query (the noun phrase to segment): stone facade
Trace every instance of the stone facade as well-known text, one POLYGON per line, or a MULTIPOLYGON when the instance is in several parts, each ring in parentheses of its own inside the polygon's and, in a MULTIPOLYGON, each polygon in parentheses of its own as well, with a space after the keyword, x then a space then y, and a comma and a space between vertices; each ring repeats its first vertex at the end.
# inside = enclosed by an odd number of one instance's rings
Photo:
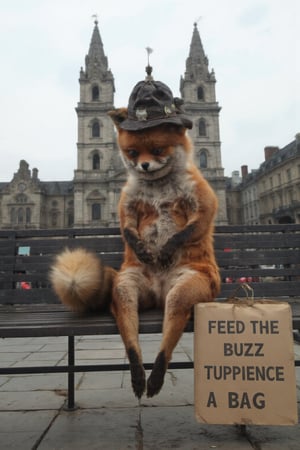
MULTIPOLYGON (((79 71, 80 97, 76 109, 78 121, 77 164, 72 181, 50 182, 39 181, 37 169, 30 170, 26 161, 21 161, 19 169, 14 175, 10 183, 0 183, 0 228, 49 228, 118 226, 118 203, 122 187, 126 180, 126 173, 119 155, 113 123, 106 113, 114 107, 114 77, 108 66, 108 61, 105 55, 97 21, 96 21, 84 67, 79 71)), ((219 131, 219 116, 220 108, 216 100, 215 87, 216 81, 214 71, 209 71, 208 60, 204 52, 198 29, 195 23, 193 32, 189 55, 186 61, 186 71, 180 82, 180 89, 186 111, 193 121, 194 126, 190 133, 194 143, 196 163, 217 193, 219 200, 219 211, 216 224, 227 224, 225 192, 225 180, 221 160, 221 149, 219 131)))
POLYGON ((230 224, 244 224, 248 225, 257 224, 300 223, 300 133, 298 133, 293 141, 281 149, 277 147, 265 147, 265 159, 258 169, 248 173, 248 166, 242 166, 242 179, 240 183, 236 184, 229 180, 227 192, 228 217, 230 224))
POLYGON ((221 109, 216 100, 216 80, 214 70, 209 71, 209 64, 208 59, 204 52, 199 33, 195 23, 194 28, 189 55, 186 61, 186 71, 180 82, 180 88, 185 110, 193 119, 193 129, 189 132, 194 144, 196 163, 205 177, 209 182, 218 196, 219 204, 217 223, 221 225, 227 223, 227 219, 224 170, 222 167, 221 156, 221 147, 219 127, 219 113, 221 109))

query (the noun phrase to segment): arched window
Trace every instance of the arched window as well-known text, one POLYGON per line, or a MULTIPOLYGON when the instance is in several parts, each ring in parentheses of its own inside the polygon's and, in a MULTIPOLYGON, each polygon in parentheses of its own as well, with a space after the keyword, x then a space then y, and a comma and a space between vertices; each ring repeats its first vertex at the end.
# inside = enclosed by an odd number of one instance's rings
POLYGON ((24 220, 24 213, 23 208, 19 208, 18 211, 17 220, 18 224, 23 224, 24 220))
POLYGON ((100 168, 100 158, 98 153, 95 153, 93 156, 92 165, 92 169, 95 170, 99 170, 100 168))
POLYGON ((199 164, 200 168, 207 168, 207 151, 204 149, 203 148, 200 152, 199 157, 199 164))
POLYGON ((56 212, 52 212, 51 217, 51 224, 54 228, 55 227, 58 225, 58 213, 56 212))
POLYGON ((11 211, 11 223, 12 225, 16 224, 17 220, 16 212, 15 208, 12 208, 11 211))
POLYGON ((98 203, 93 203, 92 206, 92 220, 100 220, 101 218, 101 205, 98 203))
POLYGON ((92 87, 92 101, 98 101, 99 99, 99 87, 96 85, 92 87))
POLYGON ((31 222, 31 210, 28 206, 26 209, 26 224, 30 224, 31 222))
POLYGON ((202 86, 199 86, 197 89, 197 99, 200 100, 204 100, 204 90, 202 86))
POLYGON ((92 137, 100 137, 100 126, 98 121, 94 121, 92 125, 92 137))
POLYGON ((199 122, 199 136, 206 136, 206 123, 204 119, 200 119, 199 122))
POLYGON ((69 212, 67 214, 67 222, 69 227, 73 226, 74 222, 74 216, 73 211, 69 212))

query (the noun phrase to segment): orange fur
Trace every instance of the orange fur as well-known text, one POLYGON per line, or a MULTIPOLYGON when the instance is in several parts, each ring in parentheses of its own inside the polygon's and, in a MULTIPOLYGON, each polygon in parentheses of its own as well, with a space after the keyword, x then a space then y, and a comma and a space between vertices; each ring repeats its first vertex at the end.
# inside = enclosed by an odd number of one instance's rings
POLYGON ((125 245, 124 260, 119 272, 111 274, 109 283, 100 282, 104 268, 89 255, 81 250, 76 257, 74 252, 60 255, 52 271, 52 283, 59 297, 73 309, 83 309, 101 298, 99 291, 107 287, 112 290, 111 310, 114 316, 124 343, 130 363, 132 386, 135 394, 139 399, 147 387, 147 396, 153 396, 159 392, 163 384, 165 374, 174 349, 181 336, 195 303, 213 301, 219 290, 220 278, 214 254, 213 241, 214 220, 217 208, 216 195, 193 162, 193 147, 183 127, 166 124, 140 131, 125 131, 120 126, 126 115, 125 108, 110 113, 118 129, 118 140, 122 158, 128 170, 128 180, 122 191, 119 206, 120 225, 125 245), (149 378, 146 382, 138 336, 139 322, 138 310, 142 309, 159 307, 164 310, 163 335, 159 351, 149 378))
POLYGON ((146 387, 145 376, 142 363, 142 355, 138 340, 138 309, 160 307, 164 310, 163 336, 159 352, 147 382, 147 395, 152 396, 158 393, 163 383, 165 373, 173 351, 185 327, 193 306, 199 302, 212 301, 219 291, 220 281, 218 269, 215 259, 213 245, 214 220, 217 208, 217 199, 213 191, 193 162, 192 145, 183 128, 165 125, 137 132, 131 132, 121 129, 117 123, 119 144, 125 164, 129 172, 129 178, 122 192, 119 208, 120 223, 125 243, 124 261, 114 283, 112 310, 125 345, 131 366, 132 383, 135 394, 140 398, 146 387))
POLYGON ((69 309, 79 312, 98 310, 102 310, 106 308, 110 302, 113 280, 116 272, 111 268, 103 266, 98 257, 85 249, 80 248, 73 250, 67 249, 57 256, 50 273, 50 279, 53 288, 60 299, 69 309))

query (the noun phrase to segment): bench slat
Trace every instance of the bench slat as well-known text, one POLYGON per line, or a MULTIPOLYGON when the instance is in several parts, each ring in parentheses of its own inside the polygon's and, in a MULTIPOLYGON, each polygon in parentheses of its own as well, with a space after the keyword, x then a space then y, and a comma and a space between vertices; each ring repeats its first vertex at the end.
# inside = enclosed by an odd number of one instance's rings
MULTIPOLYGON (((108 313, 102 313, 98 315, 92 314, 79 314, 66 311, 62 305, 53 306, 45 305, 36 306, 32 305, 28 307, 10 307, 6 308, 0 307, 0 337, 31 337, 54 336, 108 335, 113 334, 119 334, 113 317, 108 313)), ((152 310, 140 313, 140 333, 161 333, 163 316, 161 311, 152 310)), ((295 329, 300 327, 300 300, 291 303, 293 315, 293 321, 295 329)), ((190 320, 185 331, 189 332, 193 332, 193 320, 190 320)))

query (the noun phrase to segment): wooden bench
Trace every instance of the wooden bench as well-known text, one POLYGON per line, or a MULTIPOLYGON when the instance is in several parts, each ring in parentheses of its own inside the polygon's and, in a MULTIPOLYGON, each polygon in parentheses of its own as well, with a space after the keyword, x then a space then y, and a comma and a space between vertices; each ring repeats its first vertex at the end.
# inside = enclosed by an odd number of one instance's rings
MULTIPOLYGON (((125 370, 129 369, 128 364, 109 364, 75 365, 75 337, 89 335, 107 335, 119 333, 114 321, 109 313, 100 315, 76 314, 65 310, 51 289, 48 278, 49 267, 57 253, 66 247, 72 248, 83 247, 96 251, 105 263, 118 268, 121 262, 123 246, 119 231, 115 228, 95 229, 33 230, 0 231, 0 338, 66 336, 68 339, 68 364, 63 366, 15 367, 0 367, 0 375, 16 374, 57 373, 63 372, 68 374, 68 393, 67 408, 71 410, 75 407, 74 390, 74 372, 125 370)), ((253 288, 255 297, 262 297, 288 301, 292 307, 295 338, 300 338, 300 225, 282 225, 265 226, 220 226, 216 228, 215 239, 215 250, 223 282, 219 300, 221 301, 233 295, 242 282, 246 282, 253 288)), ((158 311, 150 311, 140 315, 140 333, 160 333, 162 325, 162 313, 158 311)), ((193 368, 193 362, 170 362, 170 368, 193 368)), ((191 319, 185 332, 193 332, 193 321, 191 319)), ((145 364, 145 369, 150 369, 152 364, 145 364)), ((300 360, 296 360, 295 365, 300 366, 300 360)), ((237 295, 244 296, 241 289, 237 295)))

